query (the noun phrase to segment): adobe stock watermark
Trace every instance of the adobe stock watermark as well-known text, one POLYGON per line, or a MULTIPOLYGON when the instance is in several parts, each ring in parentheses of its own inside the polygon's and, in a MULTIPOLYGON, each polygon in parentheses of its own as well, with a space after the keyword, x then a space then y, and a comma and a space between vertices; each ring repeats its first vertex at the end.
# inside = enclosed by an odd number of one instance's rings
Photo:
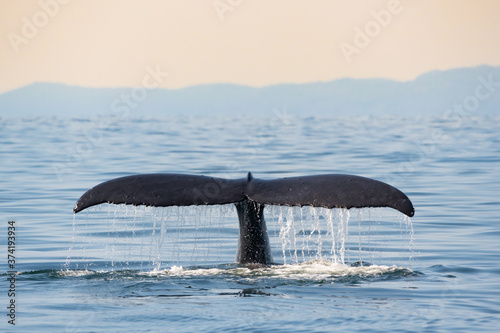
MULTIPOLYGON (((268 125, 264 126, 254 135, 250 136, 247 140, 243 141, 237 150, 238 155, 247 156, 250 161, 258 158, 258 151, 271 143, 275 138, 277 133, 287 126, 291 126, 294 122, 295 116, 288 113, 286 107, 283 107, 282 110, 273 109, 273 116, 269 121, 268 125)), ((218 197, 222 193, 226 191, 227 183, 216 178, 211 182, 207 182, 202 188, 194 188, 194 194, 193 203, 197 205, 209 202, 218 197)), ((226 163, 226 169, 222 177, 229 179, 242 176, 242 171, 246 172, 238 162, 226 163)))
MULTIPOLYGON (((268 125, 261 128, 256 134, 252 136, 243 144, 237 150, 240 155, 248 156, 249 160, 257 159, 259 150, 263 149, 267 145, 269 145, 275 138, 277 133, 287 126, 290 126, 294 121, 296 117, 293 115, 288 113, 285 105, 281 110, 275 108, 272 110, 273 116, 269 121, 268 125)), ((228 163, 226 167, 228 174, 243 171, 241 165, 238 163, 228 163)))
POLYGON ((232 12, 236 8, 242 4, 243 0, 214 0, 212 3, 214 9, 218 16, 221 21, 224 21, 225 16, 227 12, 232 12))
POLYGON ((20 29, 20 34, 12 32, 8 33, 7 37, 15 53, 19 53, 21 45, 27 45, 31 40, 37 36, 41 29, 47 26, 51 19, 53 19, 59 12, 62 5, 68 4, 71 0, 41 0, 38 2, 40 9, 29 18, 25 16, 21 18, 22 25, 20 29))
POLYGON ((458 278, 453 278, 453 279, 446 281, 441 291, 440 297, 431 299, 426 307, 420 307, 416 309, 412 309, 413 311, 408 314, 408 326, 415 328, 437 328, 434 326, 436 318, 441 318, 443 312, 450 308, 450 304, 456 303, 462 299, 461 285, 458 278))
POLYGON ((341 51, 348 63, 351 63, 353 55, 360 54, 362 50, 369 46, 373 39, 379 36, 383 29, 387 27, 391 23, 393 15, 396 15, 402 12, 403 8, 399 0, 390 0, 387 5, 387 9, 382 9, 378 11, 374 10, 370 11, 370 15, 373 19, 367 22, 362 29, 357 25, 354 29, 355 34, 352 43, 342 42, 339 45, 341 51))
POLYGON ((110 106, 112 113, 107 117, 100 120, 96 129, 83 131, 81 136, 84 140, 73 147, 67 150, 65 161, 62 163, 53 163, 52 167, 59 181, 62 182, 65 175, 71 170, 76 168, 83 163, 84 158, 90 156, 95 147, 101 145, 104 139, 103 131, 115 125, 121 121, 125 121, 130 115, 130 111, 138 107, 147 97, 149 92, 157 88, 170 73, 161 70, 158 64, 156 67, 146 66, 145 70, 147 74, 143 78, 141 84, 131 89, 130 92, 122 94, 113 100, 110 106))
POLYGON ((491 73, 486 78, 480 75, 477 79, 479 83, 474 89, 474 93, 468 96, 460 103, 455 103, 452 108, 447 109, 444 113, 442 118, 445 120, 453 119, 457 121, 455 126, 461 126, 464 119, 469 118, 474 112, 478 110, 482 102, 490 98, 493 93, 500 87, 500 81, 495 82, 491 73))
MULTIPOLYGON (((480 107, 482 102, 487 100, 500 89, 500 81, 494 81, 493 75, 489 74, 486 78, 480 75, 477 79, 478 83, 471 94, 466 96, 460 103, 454 103, 452 107, 446 109, 442 115, 442 120, 453 121, 452 126, 457 127, 462 126, 463 122, 470 118, 480 107)), ((416 149, 412 149, 410 154, 406 158, 406 160, 400 162, 396 174, 397 177, 401 178, 403 174, 406 174, 415 172, 417 163, 422 162, 427 158, 436 153, 439 145, 443 144, 449 140, 448 136, 444 134, 441 130, 435 129, 430 136, 430 142, 425 143, 419 142, 415 143, 416 149)))

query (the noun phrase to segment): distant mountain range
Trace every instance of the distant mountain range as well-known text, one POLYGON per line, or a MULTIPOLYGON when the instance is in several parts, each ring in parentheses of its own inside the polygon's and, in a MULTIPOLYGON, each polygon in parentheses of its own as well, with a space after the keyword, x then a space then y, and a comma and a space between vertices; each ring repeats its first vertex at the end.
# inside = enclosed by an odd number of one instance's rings
POLYGON ((283 110, 285 107, 289 114, 302 116, 357 115, 433 115, 440 116, 455 105, 462 105, 467 112, 481 114, 500 114, 500 67, 480 66, 472 68, 463 68, 444 71, 434 71, 424 74, 412 81, 402 82, 384 79, 340 79, 329 82, 298 84, 281 84, 258 88, 229 84, 213 84, 193 86, 181 89, 159 89, 149 90, 141 88, 91 88, 52 83, 36 83, 0 95, 0 117, 19 116, 68 116, 73 117, 92 116, 126 112, 132 116, 185 115, 256 115, 260 116, 271 115, 274 109, 283 110))

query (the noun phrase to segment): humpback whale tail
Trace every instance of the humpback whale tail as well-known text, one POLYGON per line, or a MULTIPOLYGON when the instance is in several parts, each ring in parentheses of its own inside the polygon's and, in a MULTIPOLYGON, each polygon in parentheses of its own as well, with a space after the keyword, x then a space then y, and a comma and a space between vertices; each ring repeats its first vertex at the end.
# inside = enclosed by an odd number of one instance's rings
POLYGON ((75 214, 89 207, 103 203, 142 205, 163 207, 172 206, 209 205, 236 204, 240 227, 238 249, 236 261, 240 263, 256 263, 267 264, 272 262, 269 240, 263 213, 265 205, 308 206, 334 208, 391 207, 410 217, 414 215, 414 208, 410 200, 403 192, 383 182, 359 176, 335 174, 285 178, 269 180, 255 179, 250 172, 245 179, 227 179, 203 176, 178 174, 151 174, 127 176, 110 180, 96 186, 84 193, 77 202, 73 210, 75 214))

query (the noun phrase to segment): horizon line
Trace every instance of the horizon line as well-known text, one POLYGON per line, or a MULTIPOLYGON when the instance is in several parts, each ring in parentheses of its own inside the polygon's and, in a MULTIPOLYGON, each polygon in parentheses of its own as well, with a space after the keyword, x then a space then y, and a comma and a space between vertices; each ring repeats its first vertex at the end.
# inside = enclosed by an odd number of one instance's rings
MULTIPOLYGON (((406 80, 402 80, 380 77, 342 77, 327 81, 313 81, 297 83, 298 82, 285 82, 258 86, 238 83, 230 82, 222 82, 202 83, 173 88, 165 87, 156 87, 155 89, 167 90, 174 91, 197 87, 215 85, 229 85, 249 88, 260 89, 279 86, 292 85, 325 84, 343 80, 382 80, 403 83, 412 82, 427 74, 439 72, 447 72, 466 69, 477 69, 483 67, 500 68, 500 66, 483 64, 475 66, 458 67, 447 69, 436 69, 425 72, 412 79, 406 80)), ((0 92, 0 96, 9 93, 34 85, 41 84, 45 84, 60 85, 70 87, 75 87, 89 89, 130 89, 134 87, 130 86, 92 86, 73 84, 63 82, 49 81, 37 81, 12 89, 0 92)))

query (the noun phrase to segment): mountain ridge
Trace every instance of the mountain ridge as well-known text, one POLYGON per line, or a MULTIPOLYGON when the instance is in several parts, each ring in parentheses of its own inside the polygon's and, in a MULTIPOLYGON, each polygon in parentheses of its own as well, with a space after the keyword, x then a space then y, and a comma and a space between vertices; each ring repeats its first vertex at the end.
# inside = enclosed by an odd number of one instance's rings
POLYGON ((326 82, 317 82, 298 84, 292 83, 280 84, 262 87, 254 87, 228 83, 204 84, 175 89, 166 89, 160 88, 152 90, 138 88, 102 88, 73 86, 60 83, 34 83, 0 95, 0 116, 95 116, 126 112, 139 116, 206 115, 256 115, 260 116, 272 114, 273 110, 286 108, 289 113, 306 116, 377 115, 440 115, 457 104, 478 102, 477 106, 470 105, 484 114, 498 114, 500 110, 500 67, 486 66, 470 67, 441 71, 433 71, 425 73, 413 80, 404 82, 380 78, 368 78, 364 79, 344 78, 326 82), (488 95, 486 99, 474 97, 478 90, 488 95), (492 83, 486 87, 484 82, 492 83))

